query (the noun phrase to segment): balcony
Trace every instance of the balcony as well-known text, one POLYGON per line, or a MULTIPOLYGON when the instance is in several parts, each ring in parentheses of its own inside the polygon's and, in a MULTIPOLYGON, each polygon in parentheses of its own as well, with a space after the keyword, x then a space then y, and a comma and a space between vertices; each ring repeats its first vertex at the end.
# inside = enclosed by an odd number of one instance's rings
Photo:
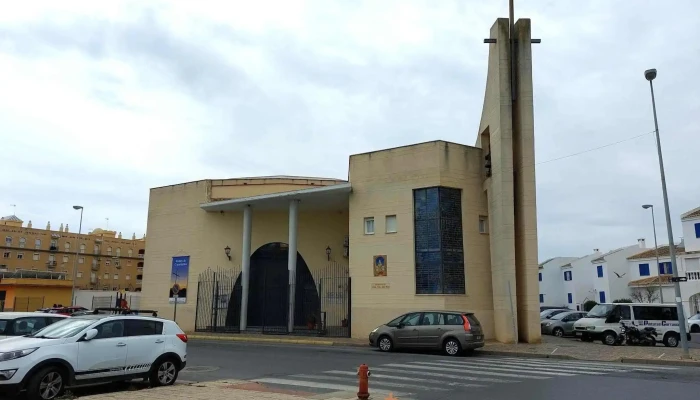
POLYGON ((144 254, 138 254, 137 257, 143 259, 144 258, 144 254))
POLYGON ((56 246, 52 245, 49 247, 49 251, 54 252, 58 251, 58 247, 56 246))
POLYGON ((696 280, 700 280, 700 272, 696 271, 692 271, 694 272, 687 272, 686 275, 687 279, 695 281, 696 280))
POLYGON ((48 261, 46 262, 47 268, 53 269, 57 266, 57 262, 55 261, 48 261))
POLYGON ((61 238, 61 235, 56 233, 52 233, 51 236, 51 238, 56 239, 61 238))
POLYGON ((94 271, 98 271, 100 268, 100 264, 98 263, 93 263, 91 267, 91 270, 94 271))
POLYGON ((90 283, 93 284, 97 284, 98 280, 97 277, 95 277, 91 276, 90 279, 90 283))

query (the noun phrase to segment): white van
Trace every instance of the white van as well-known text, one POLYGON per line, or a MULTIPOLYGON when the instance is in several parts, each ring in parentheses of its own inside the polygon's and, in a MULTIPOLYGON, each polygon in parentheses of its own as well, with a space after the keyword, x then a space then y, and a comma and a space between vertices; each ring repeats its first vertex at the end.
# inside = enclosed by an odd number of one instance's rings
POLYGON ((604 344, 613 345, 620 330, 620 320, 628 324, 632 324, 641 329, 645 327, 655 327, 658 334, 657 339, 662 341, 666 347, 677 347, 680 340, 680 334, 677 308, 675 304, 627 303, 603 303, 595 306, 589 311, 587 316, 578 320, 574 325, 575 335, 583 341, 601 340, 604 344))

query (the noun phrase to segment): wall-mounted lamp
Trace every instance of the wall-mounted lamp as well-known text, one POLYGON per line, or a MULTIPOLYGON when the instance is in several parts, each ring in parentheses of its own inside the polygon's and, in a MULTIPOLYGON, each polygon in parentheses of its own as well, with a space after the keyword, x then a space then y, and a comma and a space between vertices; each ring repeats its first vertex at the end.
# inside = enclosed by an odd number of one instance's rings
POLYGON ((325 251, 326 251, 327 259, 329 262, 330 260, 331 251, 332 251, 330 247, 328 246, 325 251))
POLYGON ((226 246, 224 250, 225 250, 225 253, 229 260, 231 260, 230 252, 231 254, 231 248, 228 246, 226 246))

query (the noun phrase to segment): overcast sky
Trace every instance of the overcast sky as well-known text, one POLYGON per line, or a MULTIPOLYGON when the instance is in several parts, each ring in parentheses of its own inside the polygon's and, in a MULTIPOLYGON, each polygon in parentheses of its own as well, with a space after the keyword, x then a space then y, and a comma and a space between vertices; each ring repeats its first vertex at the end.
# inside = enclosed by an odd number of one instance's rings
MULTIPOLYGON (((475 144, 485 86, 488 46, 482 43, 496 17, 508 17, 507 1, 454 0, 306 1, 39 1, 4 3, 0 19, 0 215, 12 214, 15 203, 17 215, 37 227, 67 223, 77 231, 78 215, 70 206, 85 205, 85 229, 109 226, 127 236, 145 233, 149 188, 200 179, 282 174, 347 178, 348 155, 436 139, 475 144)), ((555 256, 581 256, 599 247, 602 251, 634 243, 643 236, 653 246, 651 215, 640 207, 644 202, 656 204, 659 242, 667 242, 649 89, 642 72, 650 67, 660 70, 655 86, 675 238, 681 238, 679 215, 700 205, 700 49, 697 0, 646 1, 634 0, 516 0, 516 17, 531 17, 534 37, 543 39, 533 50, 537 171, 540 260, 555 256), (644 134, 641 138, 561 160, 543 162, 644 134)))

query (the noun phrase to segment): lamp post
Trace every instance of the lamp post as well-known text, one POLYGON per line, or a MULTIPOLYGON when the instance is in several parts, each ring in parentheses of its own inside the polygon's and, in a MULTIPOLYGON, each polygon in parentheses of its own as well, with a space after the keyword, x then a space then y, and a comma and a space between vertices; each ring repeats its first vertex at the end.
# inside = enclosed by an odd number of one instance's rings
POLYGON ((658 286, 660 294, 660 303, 664 304, 663 293, 663 289, 661 283, 661 273, 660 266, 658 249, 657 238, 655 223, 654 210, 653 205, 648 204, 641 206, 645 209, 651 208, 652 214, 653 229, 655 249, 657 265, 658 275, 659 273, 658 280, 658 286))
POLYGON ((653 81, 657 75, 656 69, 650 69, 645 71, 644 76, 649 81, 651 94, 654 121, 657 147, 665 212, 670 255, 674 280, 675 298, 679 322, 679 328, 684 358, 690 358, 688 344, 686 329, 686 320, 683 307, 680 286, 678 279, 678 271, 676 259, 675 247, 670 212, 662 153, 660 139, 653 86, 653 81))
POLYGON ((79 243, 80 243, 79 237, 81 233, 83 213, 83 206, 75 205, 73 207, 74 210, 80 210, 80 217, 79 230, 76 239, 76 254, 73 265, 72 281, 71 302, 71 306, 75 306, 75 293, 76 285, 77 267, 77 263, 79 255, 80 247, 79 243))

